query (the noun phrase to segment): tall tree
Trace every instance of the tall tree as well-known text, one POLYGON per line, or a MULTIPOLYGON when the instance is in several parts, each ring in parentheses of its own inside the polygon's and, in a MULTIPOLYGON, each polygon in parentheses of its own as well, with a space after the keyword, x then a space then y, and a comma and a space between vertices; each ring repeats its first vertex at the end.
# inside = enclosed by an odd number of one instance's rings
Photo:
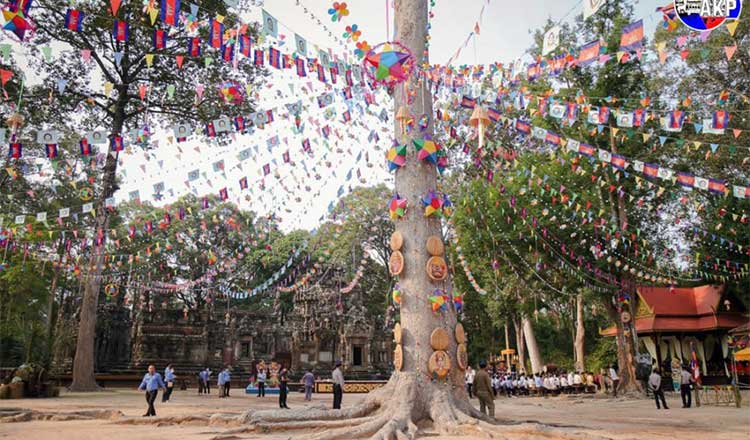
MULTIPOLYGON (((258 81, 260 71, 247 61, 240 61, 236 68, 210 55, 194 58, 187 50, 192 37, 201 38, 206 53, 207 29, 188 25, 182 16, 173 27, 156 20, 155 4, 149 2, 149 12, 145 15, 139 2, 112 2, 112 8, 103 8, 101 2, 78 3, 77 8, 84 16, 80 29, 70 30, 64 26, 68 3, 60 0, 39 0, 35 5, 33 17, 37 25, 36 48, 46 45, 61 49, 60 56, 53 62, 47 62, 41 51, 35 48, 36 58, 32 61, 44 76, 45 83, 54 85, 59 90, 53 102, 40 108, 50 114, 50 122, 70 123, 82 131, 96 128, 106 131, 111 140, 102 175, 96 189, 95 203, 97 215, 94 230, 108 231, 111 211, 104 209, 106 200, 113 196, 118 188, 116 175, 120 150, 115 139, 127 138, 128 130, 147 127, 152 130, 169 122, 202 123, 224 115, 248 114, 254 106, 249 97, 231 108, 223 101, 216 88, 222 81, 233 80, 241 89, 258 81), (156 29, 166 32, 167 44, 154 47, 156 29), (90 86, 99 81, 105 82, 101 90, 90 86)), ((75 356, 71 389, 78 391, 92 391, 98 389, 94 376, 94 342, 100 283, 105 257, 104 245, 98 245, 92 252, 88 263, 75 356)), ((201 19, 210 14, 225 16, 223 28, 243 33, 254 33, 254 29, 241 25, 234 14, 229 14, 223 1, 211 0, 202 4, 203 10, 208 11, 201 19)), ((224 42, 229 35, 221 35, 224 42)))

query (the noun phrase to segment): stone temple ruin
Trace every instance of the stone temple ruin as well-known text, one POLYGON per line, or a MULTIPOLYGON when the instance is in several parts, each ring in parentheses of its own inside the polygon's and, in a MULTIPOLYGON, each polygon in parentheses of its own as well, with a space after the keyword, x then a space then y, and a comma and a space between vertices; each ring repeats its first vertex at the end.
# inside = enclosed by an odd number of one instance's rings
MULTIPOLYGON (((384 329, 384 317, 370 316, 357 293, 342 295, 336 286, 315 284, 306 286, 290 293, 277 292, 272 304, 250 306, 246 301, 218 297, 190 311, 179 303, 171 304, 165 299, 170 294, 149 292, 147 288, 137 294, 138 298, 130 301, 102 300, 99 311, 96 339, 96 373, 114 380, 141 375, 150 363, 161 369, 171 362, 179 377, 194 381, 198 371, 206 367, 215 372, 225 365, 231 365, 234 379, 245 381, 254 371, 258 362, 277 362, 291 368, 293 378, 301 376, 307 368, 313 368, 315 376, 327 377, 338 358, 344 362, 348 378, 361 380, 386 379, 392 371, 392 339, 384 329)), ((74 333, 67 342, 58 342, 54 370, 62 378, 72 371, 72 358, 75 352, 74 333)), ((74 304, 64 304, 60 324, 69 329, 77 328, 77 316, 70 311, 77 309, 74 304)))

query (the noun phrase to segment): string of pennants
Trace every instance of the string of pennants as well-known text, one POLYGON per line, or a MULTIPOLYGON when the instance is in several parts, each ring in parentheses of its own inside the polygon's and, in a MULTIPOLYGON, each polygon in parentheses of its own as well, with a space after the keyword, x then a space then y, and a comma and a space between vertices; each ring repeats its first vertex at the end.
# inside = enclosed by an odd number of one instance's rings
POLYGON ((565 150, 589 157, 595 157, 617 169, 624 170, 631 166, 634 171, 641 173, 649 179, 658 178, 678 183, 684 187, 697 189, 720 195, 727 196, 730 192, 734 197, 742 199, 750 199, 750 187, 738 185, 729 185, 725 180, 701 177, 688 172, 676 172, 670 168, 631 159, 619 154, 596 148, 571 138, 566 138, 542 127, 534 126, 527 122, 519 119, 510 122, 517 132, 524 135, 531 135, 535 138, 543 141, 553 147, 560 147, 565 146, 565 150))

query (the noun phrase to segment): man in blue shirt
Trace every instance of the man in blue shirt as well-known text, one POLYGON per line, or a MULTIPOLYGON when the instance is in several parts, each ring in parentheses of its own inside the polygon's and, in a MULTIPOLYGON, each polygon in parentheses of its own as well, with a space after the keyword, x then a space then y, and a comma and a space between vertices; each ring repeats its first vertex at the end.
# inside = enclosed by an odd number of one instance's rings
POLYGON ((208 393, 209 388, 208 387, 208 370, 207 368, 205 369, 200 371, 198 375, 198 394, 208 393))
POLYGON ((174 387, 174 381, 176 380, 176 376, 174 373, 174 368, 169 363, 165 369, 164 376, 164 380, 166 383, 166 389, 164 393, 162 398, 162 402, 168 402, 174 387))
POLYGON ((231 379, 229 371, 229 367, 225 367, 223 371, 219 373, 218 379, 218 383, 220 395, 220 397, 229 397, 230 383, 231 379))
POLYGON ((148 404, 148 408, 147 413, 143 415, 144 417, 151 416, 156 416, 154 405, 155 400, 156 400, 159 388, 165 389, 166 387, 160 374, 156 372, 154 365, 149 365, 148 369, 148 373, 144 375, 143 379, 138 389, 146 391, 146 400, 148 404))

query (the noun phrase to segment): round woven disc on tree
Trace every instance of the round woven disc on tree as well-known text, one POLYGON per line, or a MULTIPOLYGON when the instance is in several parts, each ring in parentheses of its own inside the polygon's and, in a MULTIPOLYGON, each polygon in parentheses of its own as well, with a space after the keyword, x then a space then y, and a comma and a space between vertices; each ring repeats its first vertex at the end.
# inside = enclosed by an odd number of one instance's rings
POLYGON ((394 338, 394 339, 397 344, 401 344, 402 340, 402 327, 401 329, 400 323, 396 323, 393 330, 394 338))
POLYGON ((445 261, 442 257, 438 256, 433 256, 428 260, 426 268, 427 273, 430 278, 434 281, 442 281, 446 279, 448 272, 447 265, 445 261))
POLYGON ((450 341, 449 334, 442 328, 437 328, 432 331, 430 338, 430 342, 433 350, 446 350, 449 346, 450 341))
POLYGON ((403 270, 404 264, 404 259, 402 253, 399 251, 394 251, 391 255, 389 262, 389 268, 391 275, 395 276, 400 274, 403 270))
POLYGON ((447 352, 443 351, 436 351, 432 353, 428 362, 428 369, 431 374, 436 374, 440 379, 445 378, 448 374, 451 368, 451 361, 449 356, 447 352))
POLYGON ((398 231, 394 231, 390 239, 390 246, 391 250, 396 251, 400 250, 403 244, 403 238, 402 234, 398 231))
POLYGON ((403 351, 402 346, 401 344, 397 344, 395 349, 394 352, 394 366, 396 371, 400 371, 402 369, 403 363, 403 351))
POLYGON ((428 237, 426 245, 427 250, 430 255, 435 256, 441 256, 444 252, 444 245, 441 239, 437 236, 432 236, 428 237))
POLYGON ((465 344, 466 342, 466 336, 465 331, 461 323, 457 323, 455 329, 455 334, 456 342, 459 344, 465 344))
POLYGON ((458 368, 462 370, 466 370, 468 363, 468 356, 467 351, 466 344, 460 343, 457 348, 456 356, 457 360, 458 368))

